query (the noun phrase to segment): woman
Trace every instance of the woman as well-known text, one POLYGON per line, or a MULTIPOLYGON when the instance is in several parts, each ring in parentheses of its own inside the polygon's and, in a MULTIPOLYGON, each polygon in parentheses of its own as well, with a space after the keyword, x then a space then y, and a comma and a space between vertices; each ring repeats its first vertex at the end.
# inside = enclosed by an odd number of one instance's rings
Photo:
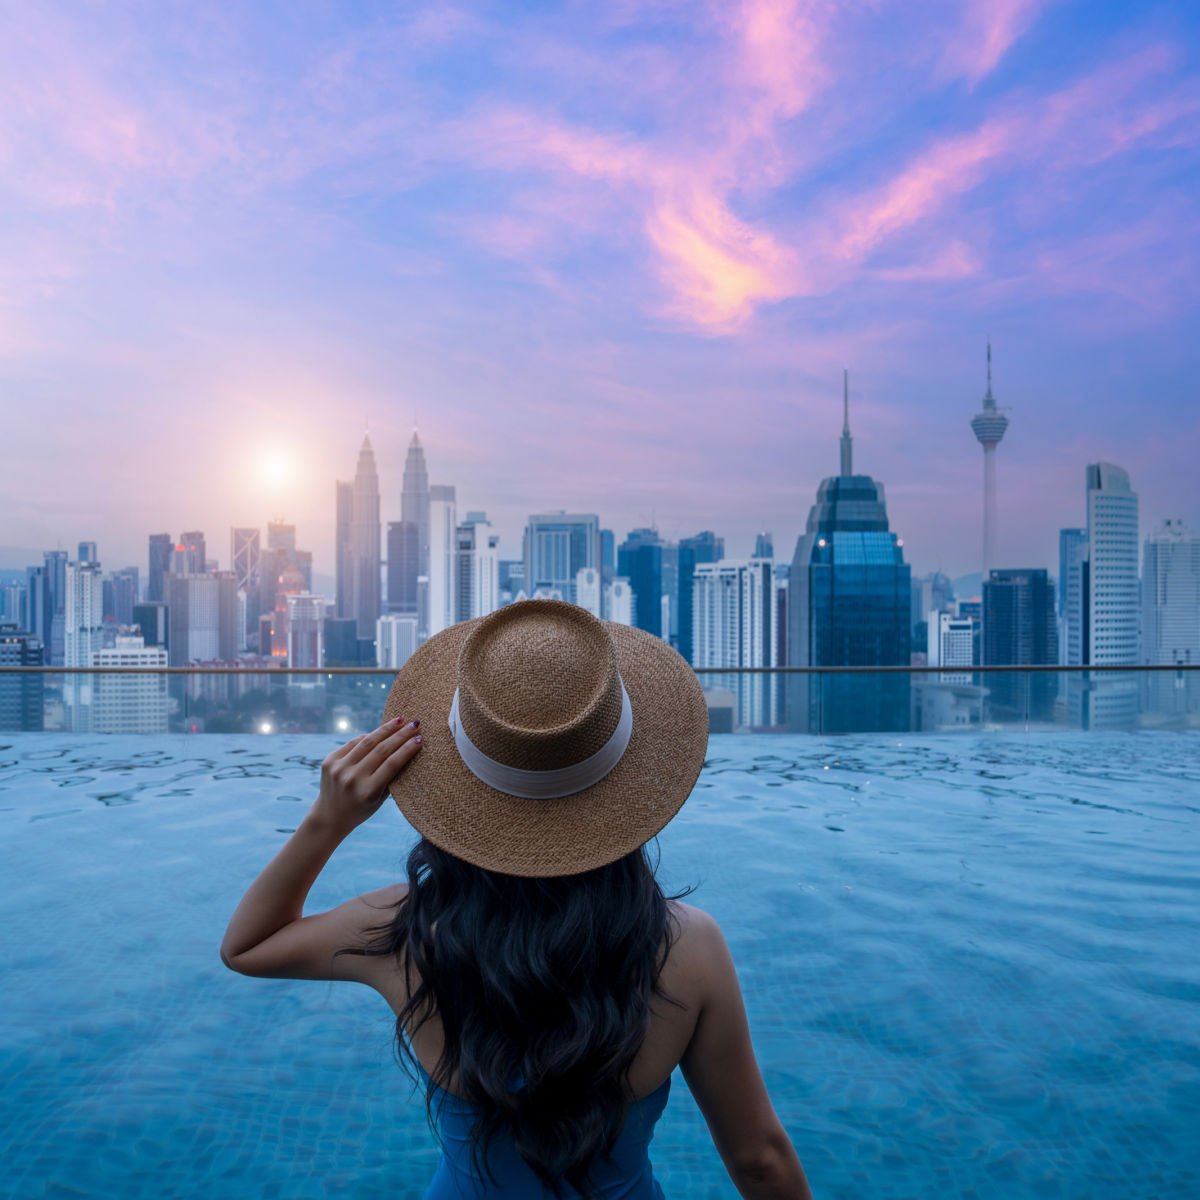
POLYGON ((755 1059, 734 967, 717 923, 698 909, 663 897, 646 858, 645 845, 677 812, 699 776, 707 743, 707 713, 699 685, 687 664, 659 639, 559 602, 526 601, 445 630, 418 650, 395 678, 381 727, 338 748, 323 762, 318 800, 297 831, 249 889, 232 917, 220 952, 229 968, 253 976, 355 980, 379 990, 396 1014, 399 1051, 421 1074, 444 1154, 425 1198, 661 1197, 646 1151, 679 1065, 742 1197, 794 1199, 811 1196, 796 1153, 771 1106, 755 1059), (308 889, 341 841, 380 807, 389 791, 421 837, 408 859, 408 881, 364 895, 328 912, 301 917, 308 889))

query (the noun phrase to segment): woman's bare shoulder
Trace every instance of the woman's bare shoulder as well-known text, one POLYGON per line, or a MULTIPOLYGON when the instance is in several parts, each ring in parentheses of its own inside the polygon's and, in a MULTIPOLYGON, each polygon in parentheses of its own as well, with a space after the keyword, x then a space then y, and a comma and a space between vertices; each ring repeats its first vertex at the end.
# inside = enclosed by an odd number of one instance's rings
POLYGON ((710 940, 720 936, 720 929, 715 919, 706 911, 696 906, 669 899, 668 906, 676 920, 681 938, 685 936, 694 942, 710 940))
POLYGON ((713 957, 724 945, 724 937, 717 922, 708 912, 695 906, 676 901, 667 901, 676 923, 677 935, 672 945, 668 962, 681 977, 685 978, 699 997, 707 990, 704 986, 713 957))

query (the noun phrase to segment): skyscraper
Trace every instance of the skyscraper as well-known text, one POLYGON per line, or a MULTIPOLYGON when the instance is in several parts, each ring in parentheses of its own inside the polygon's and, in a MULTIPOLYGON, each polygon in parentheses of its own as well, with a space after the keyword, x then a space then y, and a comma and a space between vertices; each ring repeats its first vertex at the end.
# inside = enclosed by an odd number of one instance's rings
MULTIPOLYGON (((1059 539, 1059 576, 1057 585, 1058 646, 1060 663, 1079 665, 1083 663, 1081 606, 1082 602, 1083 565, 1087 552, 1087 533, 1086 528, 1060 528, 1059 539)), ((1066 677, 1060 680, 1060 691, 1066 688, 1066 677)))
MULTIPOLYGON (((424 452, 415 428, 407 450, 402 482, 401 520, 413 523, 418 532, 419 555, 417 565, 417 576, 427 575, 429 571, 429 548, 430 544, 429 517, 429 481, 424 452)), ((415 598, 416 592, 415 581, 410 587, 415 598)), ((404 584, 406 597, 410 585, 404 584)))
POLYGON ((338 618, 351 617, 351 580, 353 572, 353 504, 354 488, 352 482, 337 480, 335 484, 335 613, 338 618))
POLYGON ((352 615, 357 619, 359 638, 374 637, 376 624, 381 608, 381 537, 379 485, 374 456, 368 436, 364 435, 360 449, 354 482, 353 503, 351 605, 352 615))
POLYGON ((180 534, 180 544, 176 548, 176 552, 182 546, 184 554, 184 567, 181 573, 197 575, 206 573, 208 568, 205 534, 201 531, 190 531, 180 534))
POLYGON ((112 600, 112 605, 105 604, 105 613, 112 615, 118 625, 130 626, 133 622, 133 608, 138 600, 138 578, 139 572, 137 566, 130 566, 118 570, 112 573, 110 584, 112 600))
POLYGON ((483 512, 468 512, 466 519, 457 527, 456 604, 455 620, 461 621, 487 615, 499 607, 499 580, 498 535, 492 534, 490 523, 483 512))
POLYGON ((37 637, 42 647, 43 662, 48 666, 50 659, 50 617, 48 611, 47 565, 26 567, 26 581, 25 628, 37 637))
MULTIPOLYGON (((44 676, 39 673, 19 673, 11 675, 0 673, 0 730, 30 732, 41 731, 44 727, 44 676)), ((43 643, 36 633, 22 630, 12 623, 0 624, 0 666, 13 667, 40 667, 45 664, 43 643)))
POLYGON ((103 600, 103 581, 99 562, 89 560, 84 562, 69 562, 66 567, 66 580, 64 614, 64 665, 72 667, 92 667, 92 653, 102 648, 103 600))
POLYGON ((164 580, 170 569, 171 559, 175 544, 169 533, 149 535, 148 569, 146 597, 147 602, 161 602, 165 600, 165 585, 164 580))
MULTIPOLYGON (((760 668, 777 666, 778 634, 772 559, 757 556, 747 561, 721 561, 696 565, 693 578, 692 641, 696 668, 760 668)), ((769 676, 736 677, 734 682, 739 724, 753 726, 774 725, 777 720, 777 680, 769 676)))
MULTIPOLYGON (((221 661, 235 658, 242 639, 236 575, 232 571, 190 575, 172 574, 167 577, 168 654, 170 666, 183 666, 190 662, 221 661)), ((267 654, 271 651, 260 647, 260 653, 267 654)))
MULTIPOLYGON (((1045 569, 993 570, 983 586, 983 664, 998 666, 1056 665, 1058 661, 1056 605, 1053 584, 1045 569)), ((1049 721, 1053 719, 1057 685, 1056 675, 1040 672, 1026 675, 1018 673, 992 673, 984 676, 984 682, 990 691, 991 710, 999 717, 1016 718, 1028 717, 1031 721, 1049 721)))
POLYGON ((971 421, 971 427, 984 452, 983 566, 982 577, 987 580, 994 561, 996 531, 995 466, 995 451, 1003 438, 1009 423, 1008 417, 999 411, 992 393, 991 368, 991 348, 989 340, 987 347, 987 386, 982 409, 971 421))
POLYGON ((65 550, 44 551, 45 616, 48 623, 47 629, 48 637, 43 639, 49 651, 48 660, 49 665, 65 665, 65 616, 68 556, 65 550))
POLYGON ((717 562, 724 558, 724 540, 711 531, 704 531, 692 537, 680 539, 678 546, 678 608, 679 618, 678 651, 686 661, 695 666, 693 636, 693 580, 696 567, 703 563, 717 562))
POLYGON ((168 732, 168 677, 161 672, 168 664, 168 654, 162 647, 146 645, 142 636, 118 635, 113 647, 96 651, 93 660, 96 667, 121 668, 121 675, 100 675, 95 678, 89 726, 91 732, 111 734, 159 734, 168 732), (145 673, 135 673, 132 668, 145 668, 145 673))
MULTIPOLYGON (((1151 665, 1200 665, 1200 541, 1181 519, 1167 519, 1145 540, 1142 581, 1142 662, 1151 665)), ((1200 711, 1200 672, 1157 672, 1149 675, 1144 689, 1148 712, 1179 716, 1200 711)))
POLYGON ((635 626, 669 641, 669 626, 664 624, 664 561, 668 548, 656 530, 647 528, 633 529, 617 550, 617 571, 619 576, 628 578, 633 594, 635 626))
POLYGON ((231 531, 231 564, 240 590, 247 592, 258 587, 258 579, 259 562, 261 551, 261 533, 258 528, 234 527, 231 531))
MULTIPOLYGON (((63 631, 64 643, 63 665, 70 667, 93 667, 93 654, 103 649, 103 581, 99 562, 67 562, 65 571, 63 631)), ((94 680, 92 676, 68 676, 64 682, 63 694, 69 728, 75 732, 89 732, 94 680)))
POLYGON ((292 668, 319 668, 324 665, 324 637, 325 599, 310 592, 287 596, 287 652, 288 666, 292 668))
MULTIPOLYGON (((1087 538, 1076 578, 1069 576, 1067 605, 1068 663, 1094 667, 1136 665, 1138 661, 1138 498, 1131 488, 1127 472, 1111 463, 1094 463, 1086 466, 1087 538)), ((1092 672, 1087 678, 1068 677, 1068 710, 1072 722, 1091 729, 1131 727, 1137 720, 1138 690, 1136 679, 1129 674, 1092 672)))
MULTIPOLYGON (((904 560, 901 540, 889 529, 883 486, 868 476, 854 474, 848 416, 848 374, 844 378, 844 426, 840 444, 841 474, 822 481, 804 532, 797 541, 789 577, 787 645, 790 665, 799 667, 909 665, 911 661, 911 570, 904 560)), ((904 730, 909 726, 909 680, 904 674, 886 675, 796 676, 789 690, 789 724, 800 731, 904 730)))
POLYGON ((402 520, 388 523, 387 540, 387 599, 386 606, 389 613, 404 614, 416 614, 418 605, 417 585, 420 574, 421 540, 416 522, 402 520))
POLYGON ((456 620, 458 543, 457 536, 456 489, 449 485, 434 485, 429 488, 429 540, 428 607, 427 626, 418 633, 423 638, 430 637, 454 624, 456 620))
POLYGON ((575 603, 576 574, 584 567, 599 567, 601 541, 598 515, 593 514, 571 514, 560 512, 530 515, 524 534, 524 572, 523 589, 528 597, 539 591, 558 591, 564 600, 575 603))

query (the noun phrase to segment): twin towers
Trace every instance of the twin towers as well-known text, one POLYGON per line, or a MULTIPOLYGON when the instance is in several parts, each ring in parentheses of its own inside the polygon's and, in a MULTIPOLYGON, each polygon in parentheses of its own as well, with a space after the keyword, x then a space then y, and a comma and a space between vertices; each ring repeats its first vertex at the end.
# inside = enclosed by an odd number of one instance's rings
MULTIPOLYGON (((380 491, 378 473, 369 435, 364 433, 353 482, 336 481, 336 611, 338 616, 355 618, 360 638, 375 638, 377 620, 383 610, 381 570, 382 557, 380 491)), ((406 453, 397 546, 389 548, 389 606, 401 612, 418 612, 418 579, 430 573, 430 489, 424 451, 415 430, 406 453)))

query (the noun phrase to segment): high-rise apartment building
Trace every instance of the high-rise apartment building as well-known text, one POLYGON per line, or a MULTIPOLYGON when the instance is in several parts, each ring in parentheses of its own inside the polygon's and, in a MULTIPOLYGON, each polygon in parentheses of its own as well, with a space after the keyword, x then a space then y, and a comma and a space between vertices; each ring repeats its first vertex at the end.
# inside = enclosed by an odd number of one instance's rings
MULTIPOLYGON (((853 473, 847 382, 844 387, 844 425, 840 448, 841 474, 822 481, 804 533, 798 538, 789 576, 789 625, 787 641, 789 665, 801 667, 911 665, 911 571, 904 559, 901 539, 889 529, 883 486, 868 476, 853 473)), ((801 731, 903 730, 909 727, 909 680, 905 674, 796 676, 788 692, 790 725, 801 731)))
POLYGON ((307 592, 287 596, 287 665, 292 668, 311 668, 318 669, 325 665, 324 643, 325 599, 307 592))
MULTIPOLYGON (((44 675, 32 673, 0 674, 0 730, 11 731, 38 732, 44 728, 44 675)), ((0 624, 0 666, 22 668, 40 667, 44 665, 44 647, 38 634, 21 629, 14 623, 0 624)))
POLYGON ((404 665, 418 646, 418 619, 416 613, 390 613, 379 617, 376 633, 377 661, 380 667, 397 670, 404 665))
POLYGON ((923 675, 914 680, 912 687, 915 728, 928 732, 977 728, 982 724, 985 688, 976 682, 972 668, 978 664, 980 655, 980 616, 969 613, 956 613, 935 608, 928 610, 922 623, 926 631, 926 650, 928 666, 947 668, 936 675, 923 675))
POLYGON ((524 533, 524 574, 522 589, 528 597, 538 592, 558 592, 564 600, 575 603, 575 582, 579 571, 586 567, 599 567, 601 541, 598 515, 592 514, 570 514, 561 511, 530 515, 524 533))
MULTIPOLYGON (((1144 542, 1142 582, 1142 663, 1157 666, 1192 666, 1200 664, 1200 541, 1181 519, 1165 519, 1144 542)), ((1200 672, 1149 672, 1143 688, 1147 711, 1157 714, 1182 716, 1200 711, 1200 672)))
POLYGON ((456 620, 461 621, 487 615, 499 607, 499 578, 498 535, 491 532, 491 525, 483 512, 468 512, 467 517, 457 528, 456 599, 456 620))
POLYGON ((169 575, 167 579, 168 647, 170 666, 182 666, 195 662, 235 659, 242 642, 241 622, 236 575, 232 572, 216 572, 202 575, 169 575))
POLYGON ((64 665, 71 667, 91 667, 93 653, 102 648, 103 604, 103 579, 99 562, 87 561, 82 563, 70 561, 66 567, 64 638, 64 665))
MULTIPOLYGON (((773 566, 769 558, 754 558, 747 561, 722 561, 695 565, 693 578, 692 641, 696 668, 764 668, 778 666, 778 633, 773 566)), ((753 726, 774 725, 778 720, 778 680, 770 676, 734 676, 731 680, 736 698, 739 724, 753 726)))
MULTIPOLYGON (((93 655, 103 648, 103 580, 100 563, 90 562, 67 562, 65 573, 63 632, 64 644, 63 666, 89 669, 93 664, 93 655)), ((68 726, 73 732, 89 732, 94 676, 67 676, 64 681, 63 696, 68 726)))
POLYGON ((612 581, 603 585, 602 610, 606 619, 618 624, 633 626, 633 594, 628 580, 622 577, 614 577, 612 581))
POLYGON ((704 531, 692 537, 680 539, 677 550, 677 567, 678 651, 685 660, 695 666, 693 636, 693 581, 696 567, 701 564, 719 562, 725 557, 724 539, 709 531, 704 531))
POLYGON ((593 567, 582 568, 577 574, 575 588, 576 604, 588 611, 598 618, 604 619, 603 599, 604 587, 601 569, 593 567))
MULTIPOLYGON (((983 664, 993 666, 1052 666, 1058 663, 1058 636, 1054 585, 1045 569, 994 569, 983 585, 983 664)), ((1051 721, 1059 685, 1053 673, 988 673, 983 679, 990 692, 991 711, 1000 719, 1025 718, 1032 721, 1051 721)))
POLYGON ((454 624, 457 616, 457 575, 458 555, 456 495, 455 487, 448 485, 432 485, 429 489, 429 554, 427 623, 420 633, 422 641, 454 624))
POLYGON ((101 668, 119 668, 122 673, 118 675, 99 674, 94 679, 88 725, 90 732, 109 734, 159 734, 168 732, 168 677, 161 671, 169 665, 166 649, 155 646, 146 646, 142 637, 135 635, 117 635, 113 647, 95 651, 92 665, 101 668), (146 673, 137 672, 136 668, 144 668, 146 673))

